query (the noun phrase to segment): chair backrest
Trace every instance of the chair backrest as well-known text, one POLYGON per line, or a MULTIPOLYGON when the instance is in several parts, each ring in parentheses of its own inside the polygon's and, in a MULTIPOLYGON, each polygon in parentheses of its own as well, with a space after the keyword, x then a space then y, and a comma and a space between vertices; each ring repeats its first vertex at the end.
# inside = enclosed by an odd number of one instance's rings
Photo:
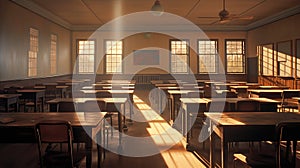
POLYGON ((85 101, 85 102, 78 105, 78 111, 89 112, 99 112, 99 110, 102 111, 106 111, 106 103, 105 101, 95 100, 87 100, 89 101, 85 101))
POLYGON ((232 98, 237 98, 237 93, 232 91, 227 91, 229 92, 223 92, 222 94, 223 96, 221 97, 232 98))
POLYGON ((214 112, 227 112, 231 111, 230 107, 228 102, 224 101, 212 101, 214 102, 209 102, 207 107, 207 111, 214 112))
POLYGON ((98 92, 97 94, 96 92, 96 97, 99 98, 112 98, 113 97, 112 93, 108 92, 98 92))
POLYGON ((276 141, 277 145, 276 152, 276 164, 278 168, 281 167, 296 167, 296 151, 297 141, 300 140, 300 133, 299 135, 300 129, 300 122, 282 122, 276 125, 276 141), (286 146, 286 151, 285 155, 283 155, 281 153, 281 141, 287 141, 286 146), (293 143, 293 148, 294 149, 290 150, 290 144, 291 140, 293 143), (289 152, 292 152, 291 159, 286 157, 287 157, 290 156, 286 154, 289 152), (285 158, 282 159, 283 156, 285 157, 285 158))
POLYGON ((57 112, 74 112, 76 111, 74 102, 60 102, 58 103, 57 112))
POLYGON ((300 95, 300 91, 294 90, 283 90, 282 95, 282 103, 287 100, 292 99, 294 97, 299 97, 300 95))
POLYGON ((16 86, 12 86, 6 89, 6 93, 11 94, 15 94, 18 92, 16 91, 22 88, 17 86, 16 86))
POLYGON ((37 139, 39 152, 40 163, 40 167, 43 167, 44 159, 43 161, 42 152, 42 144, 45 143, 67 143, 68 145, 68 150, 66 153, 69 158, 68 167, 74 167, 73 162, 72 136, 73 136, 72 132, 72 128, 70 122, 66 121, 54 120, 43 120, 45 121, 41 121, 35 125, 35 131, 37 139))
POLYGON ((238 101, 236 104, 236 108, 235 110, 239 112, 255 112, 259 111, 260 108, 259 103, 258 101, 252 100, 240 100, 242 101, 238 101))

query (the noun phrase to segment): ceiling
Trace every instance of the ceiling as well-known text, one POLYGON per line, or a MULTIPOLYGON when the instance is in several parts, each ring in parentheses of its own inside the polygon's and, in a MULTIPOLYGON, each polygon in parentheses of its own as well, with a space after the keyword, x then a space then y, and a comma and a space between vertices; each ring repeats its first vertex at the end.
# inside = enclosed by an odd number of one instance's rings
MULTIPOLYGON (((300 13, 300 0, 226 0, 225 7, 229 13, 241 18, 248 17, 254 17, 251 19, 233 19, 225 23, 220 23, 219 20, 218 14, 223 8, 222 6, 223 0, 159 0, 165 11, 185 18, 197 25, 201 26, 207 29, 221 29, 244 30, 250 29, 293 15, 300 13)), ((72 30, 81 29, 91 29, 102 25, 118 17, 137 12, 149 11, 155 0, 12 0, 15 2, 63 26, 72 30)))

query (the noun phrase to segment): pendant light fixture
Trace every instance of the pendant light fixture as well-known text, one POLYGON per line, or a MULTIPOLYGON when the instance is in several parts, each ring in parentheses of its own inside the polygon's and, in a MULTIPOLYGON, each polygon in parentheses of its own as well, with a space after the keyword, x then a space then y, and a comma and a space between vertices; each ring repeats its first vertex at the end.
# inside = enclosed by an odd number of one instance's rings
POLYGON ((161 16, 163 14, 164 10, 162 6, 161 5, 159 0, 156 0, 153 5, 151 9, 152 13, 154 14, 152 15, 161 16))

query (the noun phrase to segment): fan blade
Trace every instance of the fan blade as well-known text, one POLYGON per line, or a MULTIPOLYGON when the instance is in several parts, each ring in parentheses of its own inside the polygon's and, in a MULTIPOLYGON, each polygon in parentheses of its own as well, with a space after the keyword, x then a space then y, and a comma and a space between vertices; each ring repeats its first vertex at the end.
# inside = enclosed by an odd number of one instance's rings
POLYGON ((251 20, 255 17, 251 16, 244 16, 230 15, 228 18, 228 19, 233 20, 233 19, 236 20, 236 19, 241 20, 251 20))
POLYGON ((212 17, 208 16, 206 17, 198 17, 196 18, 203 19, 215 19, 220 17, 212 17))

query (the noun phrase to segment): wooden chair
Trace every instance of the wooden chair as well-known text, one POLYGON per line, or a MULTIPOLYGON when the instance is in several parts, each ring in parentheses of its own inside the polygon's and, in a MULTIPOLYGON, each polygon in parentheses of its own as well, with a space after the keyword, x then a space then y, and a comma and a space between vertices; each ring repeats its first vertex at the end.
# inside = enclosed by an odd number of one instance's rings
POLYGON ((232 111, 230 107, 230 104, 224 100, 225 101, 220 101, 208 102, 207 107, 207 111, 214 112, 227 112, 232 111))
POLYGON ((55 168, 60 167, 65 167, 63 168, 71 167, 69 168, 79 167, 80 163, 85 157, 85 150, 73 150, 73 144, 72 146, 73 137, 72 128, 70 122, 67 121, 49 120, 38 122, 35 127, 36 139, 37 137, 39 155, 40 165, 41 168, 46 167, 51 167, 55 168), (61 143, 66 144, 67 148, 68 149, 58 150, 50 144, 61 143), (44 152, 43 143, 48 145, 44 152))
POLYGON ((59 102, 57 106, 57 112, 74 112, 76 111, 74 102, 59 102))
MULTIPOLYGON (((107 113, 106 102, 105 101, 97 100, 88 100, 83 103, 78 105, 78 111, 87 112, 106 112, 105 118, 110 120, 110 126, 105 126, 105 131, 109 129, 110 127, 111 132, 111 136, 113 136, 113 122, 112 117, 114 113, 110 112, 108 112, 107 113)), ((108 131, 106 134, 106 140, 107 140, 106 144, 108 144, 108 131)))
POLYGON ((281 112, 285 112, 287 108, 288 112, 290 112, 292 110, 298 109, 298 100, 291 99, 294 97, 299 97, 299 91, 295 90, 283 90, 282 94, 282 98, 281 103, 279 107, 279 108, 281 112))
POLYGON ((58 92, 57 94, 56 85, 45 85, 46 89, 45 92, 45 96, 46 100, 49 100, 57 98, 58 92))
POLYGON ((256 112, 260 110, 259 103, 258 101, 252 100, 240 100, 242 101, 238 101, 236 104, 236 108, 235 110, 239 112, 256 112))
POLYGON ((245 154, 234 154, 234 167, 238 162, 251 167, 257 167, 266 168, 270 167, 275 168, 296 168, 296 151, 297 141, 300 140, 300 133, 299 135, 300 127, 300 122, 282 122, 277 125, 275 131, 275 140, 273 148, 269 150, 264 149, 260 152, 251 153, 245 154), (287 141, 284 147, 282 141, 287 141), (292 145, 292 151, 291 148, 291 143, 292 145))

